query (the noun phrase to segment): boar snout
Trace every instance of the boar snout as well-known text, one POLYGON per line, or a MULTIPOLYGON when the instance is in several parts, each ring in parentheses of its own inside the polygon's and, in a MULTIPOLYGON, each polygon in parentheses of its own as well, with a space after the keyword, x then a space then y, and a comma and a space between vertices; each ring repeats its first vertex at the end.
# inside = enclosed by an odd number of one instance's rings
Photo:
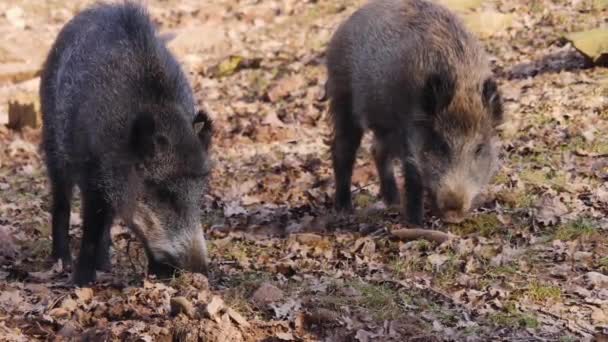
POLYGON ((461 223, 466 217, 471 205, 470 195, 462 188, 458 188, 453 190, 448 190, 444 192, 440 192, 437 198, 437 207, 440 215, 443 221, 454 224, 461 223))

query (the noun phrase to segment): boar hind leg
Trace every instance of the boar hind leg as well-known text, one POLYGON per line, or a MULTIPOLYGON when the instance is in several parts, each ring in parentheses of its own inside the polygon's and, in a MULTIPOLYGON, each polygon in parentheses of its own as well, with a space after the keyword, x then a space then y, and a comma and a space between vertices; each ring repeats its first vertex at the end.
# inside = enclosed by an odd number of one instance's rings
POLYGON ((405 191, 404 190, 405 196, 404 201, 405 215, 406 221, 411 224, 418 226, 422 226, 424 206, 423 206, 424 190, 420 174, 416 166, 410 162, 406 161, 404 163, 405 191))
POLYGON ((334 132, 332 146, 332 157, 336 187, 335 200, 335 207, 338 212, 346 212, 352 210, 351 194, 350 190, 352 174, 358 148, 359 148, 363 134, 363 130, 358 123, 353 119, 351 111, 351 103, 349 95, 341 98, 333 98, 331 108, 334 124, 334 132))
POLYGON ((71 267, 71 255, 69 245, 69 227, 71 207, 71 202, 73 190, 73 181, 67 177, 67 172, 52 172, 49 170, 52 192, 52 207, 51 211, 52 219, 52 253, 51 257, 53 261, 61 260, 64 267, 71 267))
POLYGON ((387 144, 375 137, 372 149, 375 163, 380 181, 380 194, 385 204, 390 206, 399 204, 399 195, 393 169, 392 156, 388 147, 387 144))
POLYGON ((99 187, 100 182, 98 177, 96 177, 93 167, 87 169, 92 171, 84 177, 85 180, 81 186, 81 190, 83 199, 83 233, 80 252, 77 263, 74 275, 74 283, 77 285, 84 285, 95 281, 98 257, 104 253, 100 249, 105 249, 109 246, 104 245, 104 235, 108 234, 114 217, 114 210, 111 204, 105 195, 104 191, 99 187))

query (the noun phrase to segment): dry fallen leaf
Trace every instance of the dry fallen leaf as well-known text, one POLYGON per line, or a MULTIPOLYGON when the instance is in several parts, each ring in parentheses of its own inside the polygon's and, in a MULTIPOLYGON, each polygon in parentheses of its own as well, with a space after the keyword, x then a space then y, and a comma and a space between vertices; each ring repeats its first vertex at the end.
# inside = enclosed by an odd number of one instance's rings
POLYGON ((591 30, 573 33, 566 35, 567 39, 571 41, 574 47, 590 59, 597 65, 608 65, 608 29, 604 28, 598 28, 591 30))
POLYGON ((174 297, 170 299, 171 315, 174 316, 183 313, 190 318, 193 318, 195 314, 194 308, 191 302, 187 298, 180 296, 174 297))
POLYGON ((568 212, 568 208, 564 204, 558 197, 550 196, 545 196, 537 206, 537 211, 536 218, 538 222, 544 225, 549 226, 557 224, 562 216, 568 212))
POLYGON ((75 290, 75 293, 79 301, 86 303, 90 302, 93 297, 93 290, 90 288, 80 288, 75 290))
POLYGON ((208 303, 206 307, 206 311, 209 317, 217 320, 218 318, 218 314, 222 312, 225 308, 225 305, 223 300, 218 296, 213 296, 210 302, 208 303))

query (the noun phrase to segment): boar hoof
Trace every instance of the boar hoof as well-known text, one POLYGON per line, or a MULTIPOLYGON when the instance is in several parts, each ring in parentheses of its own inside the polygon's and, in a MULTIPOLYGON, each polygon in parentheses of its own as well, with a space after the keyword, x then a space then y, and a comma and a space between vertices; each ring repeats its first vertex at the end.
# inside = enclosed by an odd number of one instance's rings
POLYGON ((70 271, 72 268, 72 259, 70 255, 66 256, 59 257, 59 256, 52 255, 47 259, 46 264, 49 268, 51 268, 61 260, 62 270, 65 270, 70 271))
POLYGON ((351 203, 350 202, 346 203, 336 202, 335 207, 335 211, 339 214, 343 215, 347 215, 353 212, 353 208, 351 203))
POLYGON ((95 282, 96 277, 96 273, 95 269, 89 268, 85 269, 77 269, 74 274, 73 279, 73 283, 78 286, 82 286, 90 284, 95 282))

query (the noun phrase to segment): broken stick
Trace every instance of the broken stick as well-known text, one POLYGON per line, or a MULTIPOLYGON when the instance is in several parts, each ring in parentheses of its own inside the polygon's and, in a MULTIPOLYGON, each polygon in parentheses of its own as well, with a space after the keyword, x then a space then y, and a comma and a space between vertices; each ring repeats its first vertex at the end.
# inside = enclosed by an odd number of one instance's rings
POLYGON ((439 231, 435 230, 419 229, 413 229, 406 228, 394 230, 390 233, 397 238, 402 241, 407 241, 418 240, 423 239, 432 242, 436 242, 440 244, 444 242, 453 238, 453 235, 439 231))

